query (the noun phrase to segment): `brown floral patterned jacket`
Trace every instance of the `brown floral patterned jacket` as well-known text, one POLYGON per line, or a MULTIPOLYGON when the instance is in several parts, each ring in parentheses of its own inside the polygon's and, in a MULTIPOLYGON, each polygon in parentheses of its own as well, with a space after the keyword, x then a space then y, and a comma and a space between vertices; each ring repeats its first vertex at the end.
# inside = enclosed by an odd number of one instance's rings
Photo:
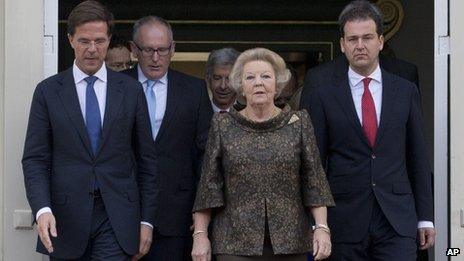
POLYGON ((248 255, 262 255, 266 219, 268 223, 271 242, 275 254, 288 254, 309 252, 312 245, 308 206, 333 206, 334 202, 321 163, 308 113, 304 111, 292 111, 288 105, 276 117, 264 122, 252 122, 233 109, 230 113, 214 115, 211 126, 203 164, 203 169, 197 193, 193 211, 216 208, 211 239, 214 254, 248 255))

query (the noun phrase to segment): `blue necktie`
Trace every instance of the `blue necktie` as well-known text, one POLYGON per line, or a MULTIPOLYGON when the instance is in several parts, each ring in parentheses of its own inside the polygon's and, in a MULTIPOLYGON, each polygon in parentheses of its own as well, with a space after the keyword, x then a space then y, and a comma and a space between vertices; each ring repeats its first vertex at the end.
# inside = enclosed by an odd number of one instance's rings
POLYGON ((147 86, 145 90, 145 92, 148 108, 152 133, 153 139, 157 138, 156 137, 155 121, 156 105, 156 98, 154 90, 154 86, 156 82, 157 81, 147 80, 146 82, 147 86))
POLYGON ((85 117, 88 136, 89 136, 92 149, 94 156, 96 155, 99 142, 101 135, 101 118, 99 106, 97 98, 95 93, 94 86, 95 81, 98 79, 96 76, 89 76, 84 79, 87 83, 86 92, 85 117))

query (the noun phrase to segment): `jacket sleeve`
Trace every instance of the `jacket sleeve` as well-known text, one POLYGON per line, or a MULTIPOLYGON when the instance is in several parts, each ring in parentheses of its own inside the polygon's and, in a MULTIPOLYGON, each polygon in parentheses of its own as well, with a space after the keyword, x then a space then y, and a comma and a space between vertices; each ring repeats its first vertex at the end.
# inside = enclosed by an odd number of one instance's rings
POLYGON ((148 111, 146 100, 143 90, 140 86, 136 86, 137 92, 137 104, 135 125, 133 129, 134 145, 134 153, 136 158, 138 187, 141 198, 141 215, 142 221, 147 222, 153 225, 156 224, 155 219, 157 197, 159 192, 159 179, 157 179, 156 167, 155 148, 154 142, 152 137, 148 111))
POLYGON ((200 104, 198 110, 198 115, 196 127, 195 145, 195 149, 196 157, 194 169, 195 169, 195 182, 198 183, 201 173, 201 167, 208 137, 208 130, 209 132, 213 112, 211 104, 206 87, 205 83, 202 81, 199 87, 200 97, 200 104))
POLYGON ((301 171, 303 198, 304 205, 309 207, 316 206, 335 206, 334 201, 332 197, 326 176, 322 166, 320 160, 313 129, 309 115, 306 111, 302 111, 301 116, 301 171))
POLYGON ((224 179, 222 169, 222 156, 219 120, 221 115, 216 113, 213 118, 206 147, 202 170, 202 174, 199 183, 193 209, 194 212, 200 210, 214 208, 224 206, 224 197, 223 193, 224 179))
POLYGON ((414 85, 412 88, 411 103, 409 115, 407 123, 406 151, 408 175, 410 179, 414 195, 417 214, 420 221, 433 221, 433 205, 432 182, 431 170, 427 156, 427 149, 424 132, 420 101, 420 97, 417 89, 414 85))
POLYGON ((41 84, 39 84, 35 90, 32 101, 27 130, 22 161, 23 172, 27 199, 31 207, 34 217, 35 217, 38 210, 44 207, 51 207, 50 192, 50 181, 52 158, 52 152, 53 140, 51 127, 48 110, 41 84))

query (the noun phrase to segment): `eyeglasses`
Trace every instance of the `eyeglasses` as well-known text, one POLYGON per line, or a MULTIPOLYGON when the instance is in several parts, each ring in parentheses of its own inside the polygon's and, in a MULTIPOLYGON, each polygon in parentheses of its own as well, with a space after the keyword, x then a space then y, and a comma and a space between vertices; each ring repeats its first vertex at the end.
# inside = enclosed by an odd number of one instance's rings
POLYGON ((89 48, 92 46, 92 42, 95 46, 95 47, 100 48, 104 46, 107 42, 109 40, 105 39, 99 39, 92 41, 93 40, 83 39, 78 39, 77 42, 81 47, 85 48, 89 48))
POLYGON ((167 47, 163 47, 155 49, 150 47, 144 48, 139 47, 135 41, 133 41, 134 45, 141 51, 143 56, 148 57, 149 57, 153 56, 155 52, 158 53, 159 56, 166 56, 171 53, 172 41, 171 44, 167 47))

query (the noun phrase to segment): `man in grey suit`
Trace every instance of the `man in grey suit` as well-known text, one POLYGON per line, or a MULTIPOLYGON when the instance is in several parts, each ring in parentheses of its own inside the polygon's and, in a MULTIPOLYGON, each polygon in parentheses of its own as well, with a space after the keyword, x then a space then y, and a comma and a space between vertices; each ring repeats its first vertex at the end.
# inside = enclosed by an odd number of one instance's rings
POLYGON ((147 252, 151 243, 152 231, 150 227, 155 221, 157 186, 155 174, 155 155, 146 101, 140 84, 129 77, 106 68, 104 61, 113 28, 113 15, 97 1, 84 1, 72 10, 68 19, 68 38, 75 54, 74 66, 39 83, 35 90, 32 102, 22 163, 28 200, 37 222, 39 236, 37 252, 50 255, 51 260, 128 260, 136 254, 142 255, 147 252))

